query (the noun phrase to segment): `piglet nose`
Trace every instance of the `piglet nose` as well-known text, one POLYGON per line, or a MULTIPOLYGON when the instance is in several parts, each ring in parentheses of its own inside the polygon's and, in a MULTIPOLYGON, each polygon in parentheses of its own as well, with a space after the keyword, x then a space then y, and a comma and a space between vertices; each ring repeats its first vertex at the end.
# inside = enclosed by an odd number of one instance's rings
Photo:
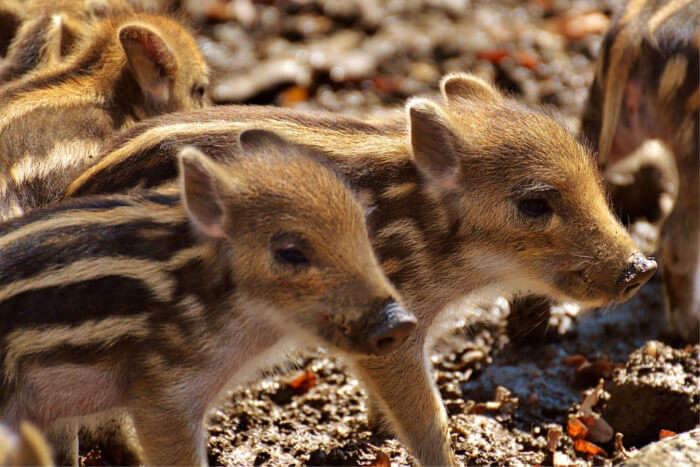
POLYGON ((633 254, 628 258, 627 265, 618 281, 620 293, 619 300, 626 300, 636 293, 637 290, 653 276, 657 269, 657 264, 655 260, 649 258, 638 252, 633 254))
POLYGON ((370 331, 368 341, 369 348, 370 352, 376 355, 384 355, 389 353, 399 347, 414 330, 417 322, 415 316, 406 310, 400 305, 394 301, 390 301, 380 310, 381 317, 374 330, 370 331))

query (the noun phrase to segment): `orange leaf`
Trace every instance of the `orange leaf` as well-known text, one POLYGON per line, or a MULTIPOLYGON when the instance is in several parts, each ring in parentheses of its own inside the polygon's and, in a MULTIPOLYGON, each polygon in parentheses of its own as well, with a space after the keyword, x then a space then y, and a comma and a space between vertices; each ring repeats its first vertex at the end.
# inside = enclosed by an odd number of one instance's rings
POLYGON ((562 361, 566 365, 573 366, 577 367, 586 362, 587 360, 583 355, 577 354, 575 355, 568 356, 562 361))
POLYGON ((400 82, 398 78, 390 76, 376 76, 373 81, 375 87, 379 92, 386 93, 394 93, 400 90, 400 82))
POLYGON ((510 56, 510 54, 507 50, 501 49, 492 49, 490 50, 481 51, 478 55, 478 58, 496 64, 500 63, 506 57, 510 56))
POLYGON ((382 451, 378 451, 376 456, 375 458, 370 465, 370 467, 391 467, 390 460, 388 456, 382 451))
POLYGON ((314 372, 310 370, 306 370, 303 374, 288 384, 291 389, 292 389, 295 394, 300 395, 305 393, 315 386, 317 382, 317 378, 314 372))
POLYGON ((568 421, 567 427, 567 431, 570 436, 575 439, 581 439, 585 438, 586 434, 588 433, 588 429, 585 424, 581 422, 578 418, 574 417, 570 417, 568 421))
POLYGON ((307 88, 302 86, 294 85, 284 90, 281 94, 281 106, 291 106, 297 103, 307 101, 309 97, 308 90, 307 88))
POLYGON ((580 420, 587 428, 591 428, 595 423, 596 422, 595 417, 591 416, 582 416, 578 417, 579 422, 580 420))
POLYGON ((603 449, 596 445, 582 439, 576 439, 574 443, 574 448, 577 452, 585 454, 589 457, 596 455, 602 455, 607 457, 607 453, 603 449))
POLYGON ((677 433, 670 430, 662 429, 659 432, 659 439, 663 439, 668 437, 675 436, 677 433))
POLYGON ((525 52, 518 52, 515 56, 518 62, 521 66, 532 70, 536 69, 539 64, 539 59, 535 56, 529 53, 525 52))

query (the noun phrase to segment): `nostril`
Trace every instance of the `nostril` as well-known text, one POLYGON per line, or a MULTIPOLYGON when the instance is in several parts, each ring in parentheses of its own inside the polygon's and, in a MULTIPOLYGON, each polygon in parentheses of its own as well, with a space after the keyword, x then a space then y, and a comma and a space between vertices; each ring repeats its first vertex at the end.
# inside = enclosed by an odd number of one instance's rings
POLYGON ((383 305, 381 312, 381 323, 369 337, 368 342, 370 350, 373 354, 382 355, 391 352, 401 345, 414 330, 416 326, 416 320, 415 316, 393 301, 383 305))
POLYGON ((411 321, 406 321, 399 323, 388 323, 370 337, 369 343, 371 352, 378 355, 382 355, 391 352, 401 345, 416 327, 415 319, 411 321))
POLYGON ((657 263, 652 258, 648 258, 640 253, 635 253, 628 258, 627 266, 623 272, 619 282, 622 290, 621 297, 628 298, 632 295, 645 283, 653 276, 657 269, 657 263))
POLYGON ((627 286, 624 290, 623 295, 626 296, 631 296, 634 292, 635 294, 636 290, 640 288, 642 284, 642 282, 638 282, 627 286))

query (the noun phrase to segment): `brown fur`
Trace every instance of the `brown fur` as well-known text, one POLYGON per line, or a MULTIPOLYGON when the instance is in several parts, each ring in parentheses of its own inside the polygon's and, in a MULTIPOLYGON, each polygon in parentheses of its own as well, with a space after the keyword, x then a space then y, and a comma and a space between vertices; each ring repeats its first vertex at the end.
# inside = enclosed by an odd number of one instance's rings
POLYGON ((27 209, 45 205, 59 196, 68 180, 88 165, 106 137, 115 130, 149 116, 203 105, 203 89, 207 82, 207 67, 192 36, 178 23, 164 16, 151 14, 132 14, 106 19, 95 23, 86 34, 87 39, 67 62, 52 68, 38 70, 5 86, 0 91, 0 163, 0 219, 12 217, 27 209))
MULTIPOLYGON (((369 209, 368 225, 372 242, 383 268, 419 319, 419 330, 395 356, 365 359, 355 366, 365 385, 376 395, 369 406, 379 410, 400 438, 425 466, 455 463, 450 449, 445 412, 429 375, 424 348, 429 331, 441 310, 464 299, 476 301, 503 294, 533 291, 594 306, 625 299, 654 271, 655 263, 641 259, 631 239, 608 209, 592 156, 549 116, 526 109, 482 81, 467 75, 450 75, 442 81, 443 101, 412 99, 405 114, 383 121, 362 121, 329 114, 308 114, 273 108, 229 106, 165 116, 139 124, 115 137, 95 165, 73 182, 66 193, 71 196, 123 190, 137 185, 156 186, 175 176, 174 155, 181 145, 194 144, 223 161, 237 134, 247 128, 266 128, 320 152, 325 162, 343 173, 369 209), (547 203, 555 212, 538 218, 527 217, 520 208, 522 202, 547 203), (645 277, 629 276, 631 257, 640 263, 645 277)), ((370 417, 375 424, 381 415, 375 411, 370 417)))
MULTIPOLYGON (((386 353, 397 347, 415 326, 415 318, 400 307, 396 292, 382 272, 369 243, 362 209, 336 174, 318 164, 308 152, 265 132, 248 132, 240 135, 244 156, 229 166, 218 165, 192 147, 179 153, 180 182, 154 191, 78 199, 34 211, 0 227, 0 350, 0 416, 12 425, 25 418, 57 434, 65 434, 63 420, 122 407, 132 418, 148 465, 206 465, 203 420, 209 407, 227 387, 279 355, 281 345, 291 339, 298 344, 318 343, 338 351, 352 362, 375 353, 386 353)), ((74 445, 74 438, 53 439, 74 445)), ((59 453, 72 450, 59 444, 59 453)))
MULTIPOLYGON (((694 342, 700 340, 700 231, 698 227, 700 212, 698 189, 700 182, 700 64, 700 10, 696 0, 648 0, 628 3, 616 16, 603 42, 596 75, 583 116, 583 136, 598 149, 598 162, 602 169, 610 168, 627 158, 647 139, 660 139, 673 153, 679 176, 675 206, 667 220, 665 215, 658 218, 662 228, 661 241, 667 301, 667 314, 672 332, 694 342)), ((622 216, 630 216, 634 208, 619 197, 613 200, 622 216)), ((650 187, 635 182, 640 198, 650 187)), ((676 195, 665 189, 664 198, 676 195)))
POLYGON ((9 46, 7 54, 0 69, 0 84, 13 80, 37 68, 54 66, 66 59, 75 49, 78 42, 82 39, 82 35, 92 22, 98 19, 132 12, 132 6, 125 0, 32 0, 23 3, 17 19, 19 26, 9 46))

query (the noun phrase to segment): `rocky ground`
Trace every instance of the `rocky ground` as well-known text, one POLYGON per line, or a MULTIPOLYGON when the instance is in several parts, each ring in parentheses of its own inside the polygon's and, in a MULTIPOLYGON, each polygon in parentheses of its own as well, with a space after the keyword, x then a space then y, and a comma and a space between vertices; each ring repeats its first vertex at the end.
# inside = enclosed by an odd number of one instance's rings
MULTIPOLYGON (((594 60, 615 0, 383 0, 183 1, 182 8, 200 31, 200 43, 215 72, 211 96, 216 103, 257 103, 309 109, 323 109, 355 115, 380 114, 400 106, 407 97, 419 93, 436 93, 439 76, 451 71, 470 71, 488 79, 527 103, 547 106, 575 132, 593 74, 594 60)), ((571 307, 558 307, 543 327, 534 318, 508 320, 508 305, 500 302, 489 309, 461 310, 446 325, 431 352, 435 378, 449 413, 452 444, 460 461, 468 465, 610 465, 624 461, 636 447, 697 427, 700 415, 700 346, 664 345, 660 284, 657 278, 626 305, 581 313, 571 307)), ((338 360, 319 348, 295 359, 296 368, 263 378, 232 393, 210 419, 209 463, 235 465, 410 465, 411 457, 395 439, 377 437, 368 431, 364 391, 338 360)), ((94 449, 83 458, 85 465, 110 463, 94 449)))

